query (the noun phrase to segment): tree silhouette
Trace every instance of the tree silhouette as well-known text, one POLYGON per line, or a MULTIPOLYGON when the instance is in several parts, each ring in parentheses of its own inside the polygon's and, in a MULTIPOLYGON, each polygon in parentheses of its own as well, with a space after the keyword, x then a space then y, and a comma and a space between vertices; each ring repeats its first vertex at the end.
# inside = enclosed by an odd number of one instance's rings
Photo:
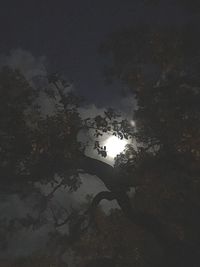
MULTIPOLYGON (((162 266, 198 266, 200 207, 199 191, 200 187, 199 179, 200 133, 199 99, 199 42, 196 30, 191 28, 177 29, 163 29, 159 28, 152 30, 146 26, 139 29, 133 29, 114 34, 102 48, 102 53, 112 53, 112 64, 106 70, 106 74, 109 79, 120 79, 127 85, 137 101, 137 108, 134 113, 134 119, 136 126, 136 131, 132 130, 126 120, 116 120, 116 115, 112 110, 106 111, 104 115, 82 121, 76 107, 81 103, 72 93, 65 93, 65 86, 58 75, 51 75, 47 78, 51 86, 46 88, 47 95, 54 98, 56 102, 56 111, 51 115, 44 117, 40 109, 36 104, 39 92, 30 86, 25 79, 19 72, 4 67, 0 74, 1 111, 0 115, 2 123, 0 135, 1 141, 0 155, 1 159, 1 191, 9 193, 17 193, 24 197, 34 192, 40 195, 40 203, 37 218, 28 217, 23 223, 36 224, 41 220, 42 214, 48 207, 49 202, 58 188, 62 186, 75 190, 80 186, 78 174, 82 172, 98 176, 105 185, 108 190, 101 192, 94 197, 86 210, 82 213, 72 212, 62 221, 52 209, 52 216, 56 227, 66 224, 70 224, 70 232, 64 238, 64 249, 77 243, 94 221, 96 208, 102 199, 117 200, 122 212, 132 223, 153 234, 165 254, 162 266), (137 149, 131 146, 127 147, 125 153, 117 157, 114 168, 103 162, 86 156, 84 152, 84 148, 77 140, 77 135, 82 128, 95 130, 97 136, 106 132, 111 132, 124 139, 130 136, 137 141, 137 149), (35 186, 36 182, 45 184, 52 183, 52 191, 47 195, 42 194, 35 186), (136 188, 134 197, 131 201, 127 193, 130 187, 136 188), (59 181, 55 180, 57 176, 61 177, 59 181)), ((96 142, 96 150, 105 157, 105 150, 96 142)), ((63 242, 63 237, 58 241, 63 242)))
POLYGON ((137 100, 137 107, 134 113, 134 118, 137 130, 134 136, 137 140, 138 148, 137 152, 125 154, 118 158, 116 164, 127 172, 133 177, 137 177, 141 184, 136 188, 135 201, 136 209, 145 213, 141 218, 139 214, 135 216, 142 224, 161 238, 163 242, 173 249, 170 265, 181 266, 196 266, 198 258, 193 255, 199 250, 198 238, 199 234, 199 171, 200 141, 199 137, 200 129, 199 102, 200 98, 199 79, 199 45, 198 30, 187 25, 182 29, 175 29, 158 27, 152 30, 149 26, 142 27, 128 30, 113 34, 106 44, 101 47, 101 51, 106 54, 111 54, 112 59, 110 65, 105 69, 108 79, 119 79, 128 85, 137 100), (180 256, 181 252, 185 251, 184 256, 180 256), (168 240, 163 234, 168 234, 168 240), (147 213, 153 215, 152 219, 147 213), (128 159, 131 154, 133 159, 128 159))

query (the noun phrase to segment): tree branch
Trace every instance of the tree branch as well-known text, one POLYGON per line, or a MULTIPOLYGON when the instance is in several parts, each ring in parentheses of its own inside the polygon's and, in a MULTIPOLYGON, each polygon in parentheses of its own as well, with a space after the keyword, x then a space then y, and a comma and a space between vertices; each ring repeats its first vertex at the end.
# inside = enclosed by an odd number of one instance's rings
POLYGON ((63 179, 59 184, 54 187, 52 191, 48 194, 46 196, 47 199, 51 199, 56 191, 63 185, 63 179))
POLYGON ((81 169, 86 173, 97 176, 104 184, 108 189, 110 191, 116 192, 120 190, 121 191, 127 191, 131 187, 135 187, 141 184, 140 182, 133 178, 130 183, 130 179, 127 180, 124 174, 120 173, 118 169, 113 167, 106 163, 96 159, 88 157, 89 156, 82 155, 76 162, 76 167, 77 169, 81 169))
POLYGON ((116 193, 108 191, 103 191, 99 193, 94 197, 92 202, 91 205, 90 209, 93 209, 97 207, 101 201, 105 199, 111 201, 115 199, 116 199, 116 193))

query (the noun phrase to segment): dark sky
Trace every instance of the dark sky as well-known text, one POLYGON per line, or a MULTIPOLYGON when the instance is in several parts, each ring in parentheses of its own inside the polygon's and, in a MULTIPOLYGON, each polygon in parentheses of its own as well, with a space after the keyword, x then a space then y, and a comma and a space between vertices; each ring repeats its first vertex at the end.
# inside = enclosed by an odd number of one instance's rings
MULTIPOLYGON (((74 80, 76 86, 79 92, 87 98, 91 102, 102 105, 104 101, 108 103, 114 102, 112 93, 115 87, 106 87, 103 82, 102 73, 102 59, 98 53, 98 47, 106 38, 110 33, 126 26, 136 25, 145 22, 152 24, 157 23, 172 24, 185 23, 191 19, 191 14, 185 9, 168 3, 152 6, 142 4, 143 1, 132 0, 76 0, 72 1, 66 0, 62 1, 44 0, 36 1, 26 1, 1 1, 0 10, 0 30, 1 34, 0 53, 8 53, 10 49, 21 48, 29 51, 36 56, 46 56, 48 61, 48 66, 50 70, 57 71, 63 69, 70 79, 74 80)), ((114 97, 117 98, 117 93, 114 97)))

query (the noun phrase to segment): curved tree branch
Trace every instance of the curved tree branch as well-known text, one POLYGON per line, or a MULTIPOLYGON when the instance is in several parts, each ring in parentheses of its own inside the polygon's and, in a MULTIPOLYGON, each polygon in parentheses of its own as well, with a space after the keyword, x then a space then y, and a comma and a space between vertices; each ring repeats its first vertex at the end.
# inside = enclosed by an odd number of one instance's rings
POLYGON ((94 198, 92 204, 93 208, 97 206, 102 199, 111 200, 116 199, 123 212, 127 218, 135 224, 142 227, 148 231, 148 232, 152 233, 163 249, 165 250, 170 266, 197 266, 193 265, 197 260, 199 254, 197 249, 192 245, 178 239, 174 233, 167 226, 167 225, 154 215, 137 210, 132 207, 130 200, 126 192, 110 192, 104 191, 97 194, 94 198))
POLYGON ((91 205, 90 209, 93 209, 97 207, 101 201, 106 199, 107 200, 111 201, 115 199, 116 199, 116 193, 108 191, 104 191, 100 192, 94 197, 92 202, 91 205))
POLYGON ((78 159, 77 158, 76 165, 77 169, 81 169, 86 173, 97 176, 104 184, 108 189, 108 190, 116 192, 120 190, 121 191, 128 191, 129 188, 138 186, 141 183, 136 179, 132 179, 131 182, 127 181, 126 177, 115 168, 108 164, 99 160, 83 155, 78 159))

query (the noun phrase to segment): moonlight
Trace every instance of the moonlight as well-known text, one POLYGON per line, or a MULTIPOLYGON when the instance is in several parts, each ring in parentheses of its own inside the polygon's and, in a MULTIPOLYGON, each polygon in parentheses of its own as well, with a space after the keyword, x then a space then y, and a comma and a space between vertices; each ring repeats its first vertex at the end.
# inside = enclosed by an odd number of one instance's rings
POLYGON ((112 136, 108 138, 105 143, 107 154, 110 158, 114 158, 119 154, 125 149, 125 147, 128 143, 126 140, 122 140, 115 136, 112 136))

